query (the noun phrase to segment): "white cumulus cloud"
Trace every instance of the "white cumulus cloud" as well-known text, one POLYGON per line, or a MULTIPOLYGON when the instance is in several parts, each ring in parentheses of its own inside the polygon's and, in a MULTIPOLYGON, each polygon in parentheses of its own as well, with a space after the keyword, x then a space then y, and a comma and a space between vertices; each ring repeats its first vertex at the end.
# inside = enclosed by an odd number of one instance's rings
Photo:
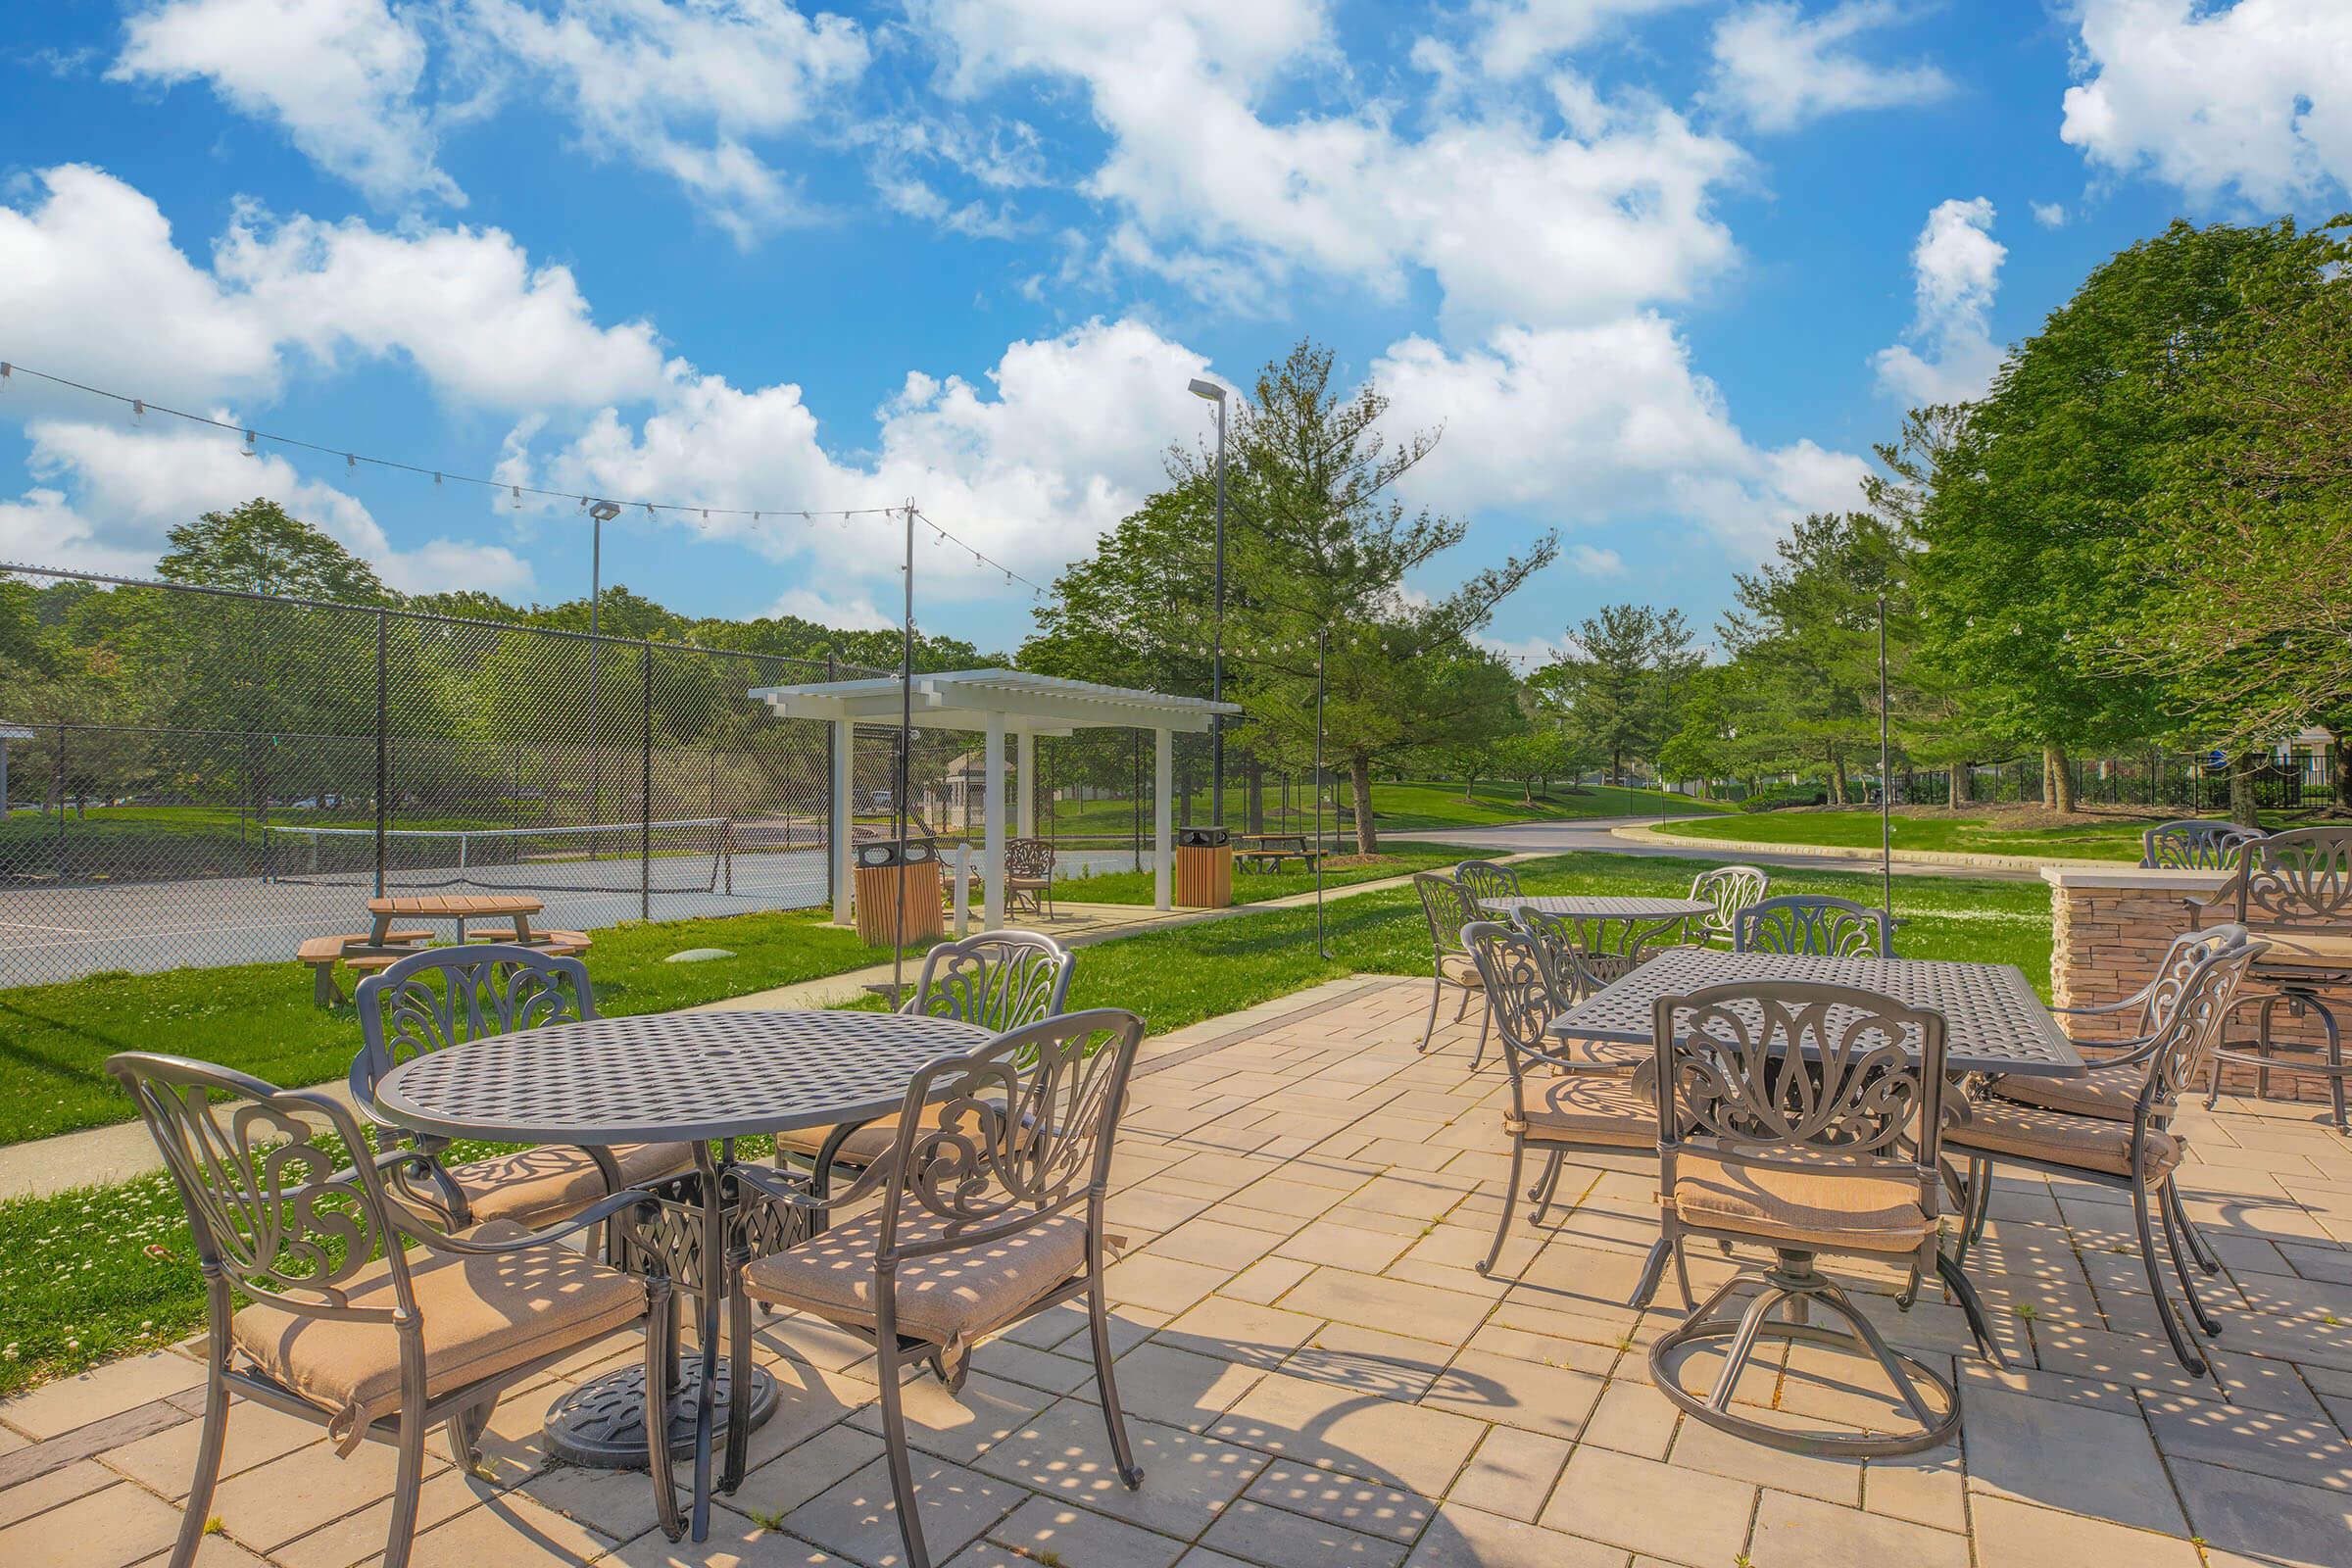
POLYGON ((2352 7, 2341 0, 2238 0, 2229 7, 2193 0, 2076 0, 2078 84, 2066 90, 2061 137, 2101 169, 2123 175, 2142 170, 2204 202, 2233 193, 2249 203, 2271 208, 2342 191, 2352 178, 2352 7))
POLYGON ((1850 0, 1809 17, 1791 0, 1754 0, 1720 19, 1713 35, 1714 72, 1710 99, 1763 131, 1786 131, 1827 115, 1844 111, 1923 104, 1949 95, 1951 80, 1934 64, 1878 65, 1866 60, 1852 46, 1866 34, 1902 23, 1907 14, 1890 0, 1850 0))
POLYGON ((1933 209, 1912 253, 1915 281, 1915 315, 1905 342, 1880 351, 1874 360, 1880 386, 1913 407, 1972 400, 1983 395, 2000 363, 2001 349, 1990 339, 1989 315, 2007 249, 1990 235, 1996 213, 1988 198, 1948 199, 1933 209))
POLYGON ((574 118, 589 148, 600 155, 622 157, 682 183, 715 220, 744 241, 795 215, 801 204, 790 173, 771 163, 759 144, 805 122, 863 74, 871 53, 858 24, 828 12, 810 19, 783 0, 702 0, 672 5, 659 0, 561 0, 553 9, 521 0, 459 0, 456 24, 469 33, 468 46, 488 53, 485 69, 500 73, 516 66, 537 76, 553 102, 574 118))
POLYGON ((394 7, 385 0, 157 0, 126 21, 124 46, 109 74, 116 78, 168 85, 202 78, 243 115, 276 122, 307 156, 383 204, 418 197, 461 203, 464 195, 435 163, 435 138, 429 115, 416 101, 428 52, 415 19, 426 6, 394 7))

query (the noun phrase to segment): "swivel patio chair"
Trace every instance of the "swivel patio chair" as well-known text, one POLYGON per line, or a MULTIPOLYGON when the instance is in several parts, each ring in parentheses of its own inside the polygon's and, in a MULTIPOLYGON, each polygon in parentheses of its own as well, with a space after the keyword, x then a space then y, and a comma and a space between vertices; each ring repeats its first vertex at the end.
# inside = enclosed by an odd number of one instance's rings
MULTIPOLYGON (((240 1072, 173 1056, 128 1052, 107 1061, 150 1132, 186 1210, 206 1296, 205 1399, 195 1466, 171 1568, 189 1568, 205 1541, 224 1446, 231 1394, 324 1427, 346 1456, 364 1440, 390 1444, 398 1452, 383 1564, 402 1568, 412 1551, 429 1431, 441 1426, 461 1472, 478 1463, 478 1440, 500 1396, 621 1326, 667 1317, 669 1282, 633 1278, 558 1244, 642 1204, 637 1193, 611 1194, 544 1231, 493 1220, 460 1240, 428 1226, 387 1186, 383 1175, 415 1156, 405 1149, 368 1156, 367 1136, 351 1110, 323 1091, 286 1091, 240 1072)), ((649 1466, 663 1479, 670 1464, 657 1335, 647 1335, 649 1466)))
POLYGON ((1727 865, 1704 871, 1694 877, 1689 898, 1707 901, 1713 906, 1711 912, 1690 922, 1690 941, 1696 946, 1728 946, 1734 942, 1737 914, 1766 898, 1770 878, 1762 868, 1746 865, 1727 865))
MULTIPOLYGON (((1571 918, 1523 905, 1513 911, 1512 924, 1542 951, 1562 1008, 1572 1006, 1632 970, 1645 959, 1644 939, 1649 933, 1631 921, 1571 918)), ((1587 1040, 1556 1040, 1547 1048, 1552 1057, 1564 1059, 1570 1070, 1633 1073, 1652 1055, 1648 1046, 1587 1040)))
POLYGON ((1737 912, 1734 919, 1734 951, 1835 956, 1894 956, 1891 922, 1886 911, 1838 898, 1809 895, 1790 895, 1762 900, 1737 912))
MULTIPOLYGON (((900 1007, 900 1011, 959 1020, 1003 1033, 1062 1013, 1074 969, 1074 956, 1050 936, 1010 929, 983 932, 935 946, 926 955, 915 986, 900 1007)), ((898 1136, 894 1115, 860 1127, 823 1126, 779 1133, 776 1151, 780 1166, 790 1156, 807 1170, 830 1172, 836 1165, 864 1168, 891 1150, 898 1136)))
POLYGON ((1958 1427, 1959 1408, 1952 1383, 1915 1357, 1893 1350, 1838 1282, 1815 1266, 1825 1253, 1909 1268, 1899 1304, 1907 1306, 1931 1270, 1954 1288, 1980 1346, 1998 1356, 1971 1287, 1938 1252, 1938 1150, 1944 1089, 1944 1016, 1857 988, 1793 982, 1743 982, 1660 998, 1654 1006, 1662 1241, 1677 1251, 1690 1236, 1773 1252, 1771 1263, 1746 1263, 1648 1352, 1652 1380, 1672 1403, 1706 1424, 1778 1448, 1851 1456, 1913 1452, 1944 1443, 1958 1427), (1731 1406, 1741 1373, 1770 1340, 1821 1345, 1866 1354, 1886 1375, 1917 1430, 1885 1432, 1797 1431, 1742 1415, 1731 1406), (1704 1397, 1681 1385, 1676 1357, 1690 1347, 1725 1344, 1723 1367, 1704 1397), (1742 1313, 1720 1310, 1742 1293, 1753 1293, 1742 1313), (1850 1333, 1813 1320, 1822 1311, 1843 1320, 1850 1333))
MULTIPOLYGON (((1438 1007, 1446 989, 1451 986, 1461 993, 1455 1016, 1457 1022, 1464 1016, 1471 996, 1484 996, 1480 972, 1463 942, 1463 928, 1483 917, 1465 885, 1439 872, 1414 873, 1413 881, 1423 906, 1433 946, 1433 994, 1420 1052, 1426 1053, 1434 1036, 1438 1007)), ((1481 1063, 1491 1017, 1482 1020, 1481 1033, 1471 1068, 1474 1072, 1481 1063)))
POLYGON ((900 1366, 909 1356, 927 1357, 952 1388, 959 1386, 975 1344, 1041 1311, 1083 1298, 1087 1305, 1097 1386, 1118 1475, 1132 1489, 1143 1479, 1129 1445, 1115 1386, 1104 1288, 1104 1205, 1121 1103, 1143 1031, 1142 1019, 1121 1009, 1098 1009, 1055 1016, 1001 1036, 968 1055, 946 1057, 919 1069, 908 1086, 892 1151, 830 1203, 787 1176, 752 1166, 746 1179, 785 1203, 818 1214, 879 1194, 879 1206, 742 1268, 741 1290, 762 1303, 810 1313, 868 1338, 875 1349, 884 1440, 902 1537, 911 1568, 928 1568, 902 1407, 900 1366), (936 1125, 920 1113, 936 1102, 936 1125))
POLYGON ((376 1113, 375 1087, 397 1064, 436 1050, 518 1030, 599 1018, 588 974, 580 960, 507 943, 420 951, 361 981, 354 996, 364 1040, 347 1078, 353 1102, 376 1128, 380 1147, 409 1147, 415 1158, 385 1169, 390 1190, 451 1230, 493 1219, 536 1227, 565 1219, 612 1193, 690 1167, 692 1147, 683 1143, 644 1143, 600 1147, 543 1145, 449 1166, 441 1160, 450 1141, 392 1126, 376 1113))
POLYGON ((1055 846, 1047 839, 1031 837, 1009 839, 1004 850, 1004 893, 1006 913, 1024 910, 1051 919, 1056 917, 1054 906, 1053 881, 1056 860, 1055 846))
POLYGON ((1653 1103, 1629 1073, 1599 1071, 1545 1034, 1545 1026, 1568 1003, 1542 941, 1493 921, 1471 922, 1463 934, 1483 977, 1509 1082, 1510 1101, 1502 1125, 1511 1142, 1511 1164, 1494 1240, 1478 1272, 1489 1273, 1499 1256, 1515 1207, 1527 1148, 1535 1144, 1548 1155, 1545 1171, 1527 1195, 1538 1206, 1533 1221, 1540 1226, 1553 1197, 1568 1152, 1647 1153, 1656 1144, 1653 1103), (1558 1073, 1530 1077, 1536 1063, 1561 1069, 1558 1073))
POLYGON ((2161 1323, 2180 1363, 2193 1376, 2204 1376, 2207 1364, 2183 1329, 2162 1283, 2154 1233, 2160 1223, 2187 1306, 2206 1335, 2220 1332, 2200 1301, 2186 1266, 2177 1218, 2183 1212, 2172 1186, 2186 1146, 2167 1125, 2181 1089, 2209 1064, 2246 976, 2264 948, 2264 942, 2225 927, 2213 933, 2226 944, 2198 953, 2167 1017, 2138 1057, 2143 1074, 2129 1122, 2013 1102, 1998 1095, 1982 1096, 1945 1132, 1945 1148, 1969 1162, 1959 1243, 1951 1259, 1956 1268, 1985 1225, 1992 1166, 2004 1163, 2130 1193, 2142 1261, 2161 1323))
POLYGON ((2273 1071, 2320 1077, 2327 1083, 2333 1124, 2339 1134, 2352 1135, 2345 1086, 2352 1069, 2344 1060, 2339 1023, 2328 998, 2352 988, 2352 826, 2306 827, 2266 835, 2242 846, 2232 879, 2209 900, 2189 905, 2192 928, 2211 913, 2246 927, 2266 944, 2249 973, 2260 999, 2257 1034, 2249 1049, 2223 1044, 2214 1054, 2206 1105, 2210 1109, 2218 1100, 2224 1064, 2254 1067, 2257 1097, 2267 1097, 2273 1071), (2316 1017, 2324 1038, 2317 1046, 2282 1045, 2275 1040, 2275 1015, 2283 1004, 2291 1017, 2316 1017), (2296 1054, 2281 1061, 2275 1054, 2283 1049, 2296 1054))
POLYGON ((2245 845, 2264 836, 2261 830, 2227 821, 2189 819, 2167 822, 2143 831, 2142 868, 2226 869, 2234 867, 2245 845))

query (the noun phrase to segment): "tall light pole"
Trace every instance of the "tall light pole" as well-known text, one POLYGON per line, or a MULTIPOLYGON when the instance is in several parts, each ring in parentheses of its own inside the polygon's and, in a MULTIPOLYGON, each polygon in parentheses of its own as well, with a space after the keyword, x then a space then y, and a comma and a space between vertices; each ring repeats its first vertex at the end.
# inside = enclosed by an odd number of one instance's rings
MULTIPOLYGON (((1215 518, 1214 613, 1212 632, 1212 701, 1222 701, 1222 620, 1225 599, 1226 429, 1227 390, 1222 386, 1197 377, 1189 381, 1188 391, 1212 402, 1216 410, 1217 438, 1215 518)), ((1212 742, 1212 824, 1221 829, 1225 825, 1222 808, 1222 790, 1224 779, 1224 751, 1222 714, 1212 712, 1210 719, 1212 742)))
MULTIPOLYGON (((609 500, 597 500, 589 509, 592 524, 592 565, 590 677, 590 719, 589 746, 592 770, 590 823, 601 823, 601 674, 602 653, 600 640, 601 577, 601 530, 604 523, 619 515, 619 506, 609 500)), ((592 858, 601 853, 601 834, 590 837, 592 858)))

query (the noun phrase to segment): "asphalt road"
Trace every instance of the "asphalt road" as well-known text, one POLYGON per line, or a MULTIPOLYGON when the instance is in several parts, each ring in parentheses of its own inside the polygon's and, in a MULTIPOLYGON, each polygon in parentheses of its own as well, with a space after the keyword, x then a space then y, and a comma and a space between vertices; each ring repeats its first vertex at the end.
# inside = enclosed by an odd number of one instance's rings
MULTIPOLYGON (((1610 830, 1623 825, 1655 825, 1658 817, 1638 816, 1415 831, 1383 831, 1382 840, 1422 841, 1490 849, 1494 854, 1590 852, 1650 858, 1670 857, 1784 867, 1865 871, 1877 868, 1876 860, 1744 852, 1720 848, 1697 839, 1674 850, 1616 839, 1610 830)), ((1897 862, 1891 867, 1898 876, 2034 881, 2039 874, 2032 870, 1897 862)))

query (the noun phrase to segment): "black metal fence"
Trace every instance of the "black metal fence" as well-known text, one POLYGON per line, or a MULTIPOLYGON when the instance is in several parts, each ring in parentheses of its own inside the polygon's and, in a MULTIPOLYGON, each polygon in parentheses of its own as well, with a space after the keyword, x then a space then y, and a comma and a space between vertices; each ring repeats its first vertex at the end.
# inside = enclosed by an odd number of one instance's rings
MULTIPOLYGON (((2230 763, 2212 755, 2148 752, 2131 756, 2068 760, 2067 768, 2077 805, 2176 809, 2194 814, 2228 809, 2230 797, 2230 763)), ((2322 751, 2298 754, 2289 761, 2267 760, 2256 768, 2252 779, 2257 806, 2267 810, 2292 810, 2327 800, 2332 788, 2329 757, 2322 751)), ((2045 764, 2037 758, 1971 767, 1963 786, 1962 804, 2034 804, 2043 800, 2045 764)), ((1896 771, 1896 799, 1924 805, 1945 805, 1950 799, 1950 772, 1943 770, 1896 771)))
POLYGON ((774 717, 749 690, 877 671, 843 664, 356 606, 10 567, 33 586, 112 587, 103 601, 53 605, 77 667, 0 690, 7 812, 0 820, 0 986, 65 980, 111 969, 147 970, 289 958, 303 937, 365 929, 364 900, 383 891, 527 891, 545 903, 544 922, 560 928, 806 906, 827 900, 828 727, 774 717))

